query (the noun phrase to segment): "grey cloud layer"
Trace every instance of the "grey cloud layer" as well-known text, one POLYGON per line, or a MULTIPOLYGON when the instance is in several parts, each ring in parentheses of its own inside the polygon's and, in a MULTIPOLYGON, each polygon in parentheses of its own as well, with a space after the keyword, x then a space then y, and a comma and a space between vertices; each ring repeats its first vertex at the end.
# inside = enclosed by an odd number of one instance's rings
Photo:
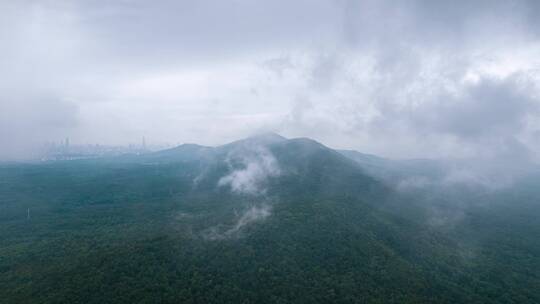
POLYGON ((395 157, 480 157, 489 152, 494 158, 517 159, 526 158, 537 159, 540 151, 539 97, 540 69, 540 6, 537 1, 310 1, 57 1, 2 1, 0 8, 0 159, 33 155, 40 143, 69 136, 76 142, 121 143, 138 142, 143 135, 154 141, 218 144, 247 135, 255 130, 274 130, 289 136, 309 136, 336 147, 350 148, 395 157))

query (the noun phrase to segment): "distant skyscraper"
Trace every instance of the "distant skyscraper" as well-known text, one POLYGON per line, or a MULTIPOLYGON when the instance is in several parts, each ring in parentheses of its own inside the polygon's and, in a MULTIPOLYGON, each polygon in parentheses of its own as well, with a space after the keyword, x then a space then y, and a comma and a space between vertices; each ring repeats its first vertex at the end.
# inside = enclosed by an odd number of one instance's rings
POLYGON ((142 149, 145 150, 146 150, 146 141, 144 135, 142 138, 142 149))
POLYGON ((69 148, 70 140, 69 142, 69 137, 66 137, 65 140, 65 147, 68 148, 69 148))

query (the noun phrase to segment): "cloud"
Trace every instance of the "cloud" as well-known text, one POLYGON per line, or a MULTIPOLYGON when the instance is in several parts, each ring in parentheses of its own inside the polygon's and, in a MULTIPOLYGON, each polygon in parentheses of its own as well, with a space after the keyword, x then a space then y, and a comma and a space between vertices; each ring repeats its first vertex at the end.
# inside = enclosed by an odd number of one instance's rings
POLYGON ((248 140, 238 143, 234 149, 228 152, 226 159, 230 172, 218 180, 218 187, 229 187, 232 192, 237 194, 246 195, 253 199, 258 200, 249 202, 248 207, 241 213, 236 215, 236 220, 232 226, 222 224, 205 229, 202 233, 203 238, 209 240, 217 240, 234 238, 239 237, 242 230, 247 226, 265 219, 271 215, 271 207, 270 202, 267 198, 267 184, 270 178, 280 176, 281 170, 277 160, 268 148, 262 143, 256 142, 252 140, 248 140))
POLYGON ((216 226, 206 229, 202 233, 202 237, 207 240, 221 240, 235 238, 239 237, 241 232, 246 226, 253 225, 254 223, 262 221, 271 215, 271 208, 268 204, 264 204, 259 206, 252 206, 248 209, 243 212, 237 219, 232 227, 226 228, 228 229, 223 229, 223 226, 216 226))
POLYGON ((228 1, 217 4, 212 1, 31 1, 4 1, 0 4, 0 103, 3 113, 1 124, 6 130, 0 138, 0 151, 10 147, 11 152, 0 152, 0 158, 22 155, 38 143, 70 136, 73 143, 125 144, 139 141, 144 134, 150 142, 195 142, 207 145, 215 145, 246 136, 256 129, 274 129, 288 136, 308 136, 335 147, 356 149, 392 157, 447 157, 453 155, 481 155, 486 151, 511 150, 508 143, 517 142, 537 159, 540 152, 537 136, 540 126, 536 108, 540 79, 538 1, 455 1, 449 3, 419 0, 404 1, 342 0, 304 1, 228 1), (27 132, 15 142, 7 134, 16 134, 22 119, 29 121, 24 128, 27 132))
POLYGON ((517 76, 512 75, 503 79, 482 78, 471 84, 466 84, 456 93, 444 92, 434 102, 427 104, 425 108, 413 109, 411 114, 415 127, 453 135, 463 139, 475 140, 485 137, 511 136, 520 132, 524 127, 526 116, 537 114, 540 104, 532 96, 526 85, 521 83, 517 76))
POLYGON ((516 159, 524 159, 526 147, 521 139, 524 134, 533 131, 528 129, 527 121, 532 117, 537 116, 540 104, 535 96, 535 92, 529 83, 530 79, 520 77, 515 74, 504 78, 481 78, 472 83, 466 83, 456 88, 439 90, 432 96, 417 96, 417 92, 408 97, 415 98, 413 102, 399 104, 393 103, 379 104, 379 114, 370 124, 371 132, 375 134, 393 134, 427 142, 435 141, 432 147, 445 145, 449 152, 445 157, 476 157, 481 155, 493 157, 499 154, 510 157, 513 152, 516 159))
POLYGON ((270 215, 271 208, 267 204, 262 206, 253 206, 245 212, 244 212, 231 230, 228 231, 235 233, 234 232, 238 231, 243 227, 256 221, 264 219, 270 215))
POLYGON ((277 161, 271 152, 264 146, 257 145, 233 151, 227 156, 227 161, 232 171, 227 175, 221 178, 218 182, 218 186, 229 186, 233 192, 241 194, 254 195, 264 195, 266 192, 265 184, 269 178, 279 176, 281 172, 277 161))
POLYGON ((405 191, 418 189, 422 189, 434 185, 434 182, 432 178, 430 178, 423 176, 411 176, 399 180, 396 185, 396 189, 399 191, 405 191))

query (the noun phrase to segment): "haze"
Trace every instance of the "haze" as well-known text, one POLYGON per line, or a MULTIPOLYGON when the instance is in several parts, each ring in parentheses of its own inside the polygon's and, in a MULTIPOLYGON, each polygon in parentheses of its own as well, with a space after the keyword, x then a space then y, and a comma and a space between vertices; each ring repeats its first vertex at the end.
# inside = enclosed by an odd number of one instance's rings
POLYGON ((288 137, 311 137, 335 148, 352 149, 393 158, 480 158, 510 162, 537 161, 540 155, 539 91, 540 87, 540 1, 137 1, 0 1, 0 160, 29 159, 45 143, 70 138, 73 143, 120 145, 139 143, 143 135, 151 144, 193 142, 209 145, 218 145, 262 131, 273 131, 288 137))

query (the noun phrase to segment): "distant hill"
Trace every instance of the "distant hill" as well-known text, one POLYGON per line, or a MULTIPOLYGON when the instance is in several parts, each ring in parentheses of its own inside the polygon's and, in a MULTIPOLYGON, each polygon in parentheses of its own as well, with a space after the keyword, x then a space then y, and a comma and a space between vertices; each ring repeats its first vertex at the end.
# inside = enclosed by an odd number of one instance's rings
POLYGON ((444 180, 444 165, 435 161, 394 161, 354 151, 336 151, 308 138, 288 139, 274 133, 265 133, 216 147, 187 144, 158 152, 83 160, 47 162, 39 164, 7 164, 0 167, 0 291, 2 303, 498 303, 540 303, 540 242, 536 239, 540 233, 540 192, 535 186, 536 177, 529 176, 514 187, 491 191, 474 188, 446 187, 432 181, 444 180))

